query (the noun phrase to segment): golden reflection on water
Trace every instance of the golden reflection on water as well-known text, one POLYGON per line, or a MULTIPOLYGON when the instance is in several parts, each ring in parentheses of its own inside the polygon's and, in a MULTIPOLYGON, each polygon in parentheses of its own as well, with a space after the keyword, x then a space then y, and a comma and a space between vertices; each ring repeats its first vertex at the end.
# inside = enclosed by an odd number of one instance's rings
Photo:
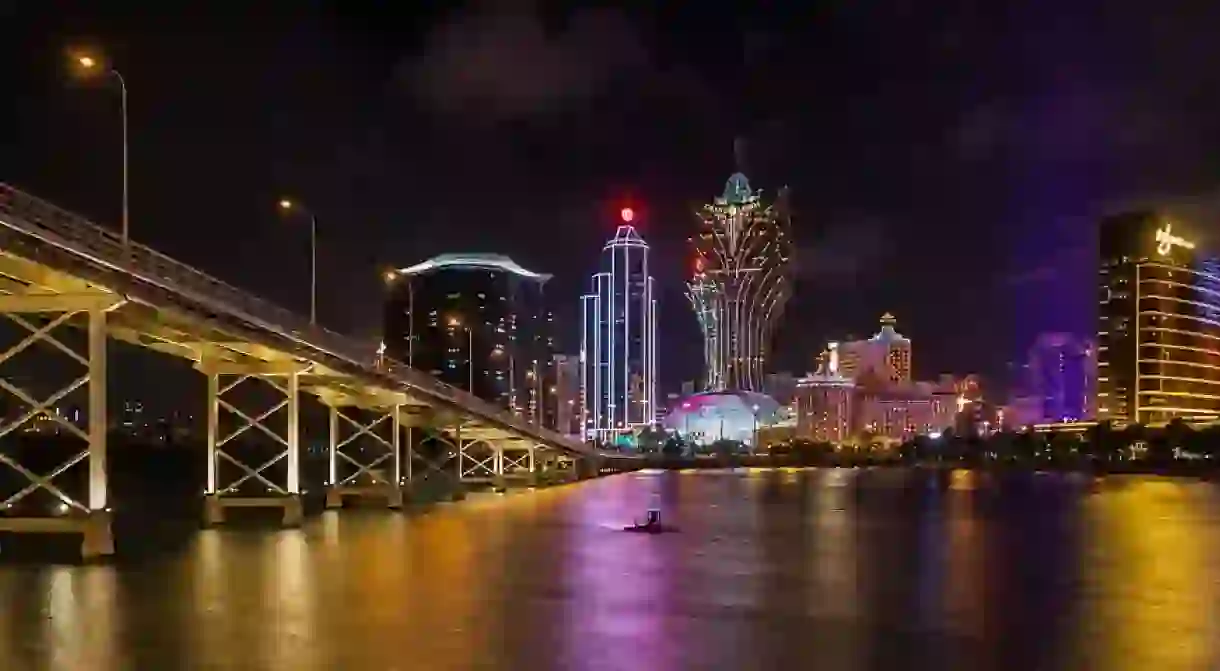
POLYGON ((262 654, 263 665, 276 664, 304 670, 325 668, 324 660, 319 658, 319 642, 316 618, 318 614, 314 598, 318 591, 312 564, 315 558, 310 555, 304 531, 299 529, 282 530, 270 536, 271 542, 264 546, 263 601, 266 613, 275 624, 269 635, 265 634, 261 639, 264 643, 262 654))
POLYGON ((946 497, 946 508, 943 518, 948 527, 946 580, 944 584, 946 616, 949 625, 955 632, 979 639, 984 638, 988 626, 987 607, 986 571, 997 570, 986 550, 984 527, 978 516, 976 499, 971 495, 977 487, 976 473, 968 470, 953 470, 950 475, 950 492, 946 497))
POLYGON ((818 551, 812 560, 814 564, 814 579, 809 584, 810 592, 807 601, 812 616, 853 619, 864 615, 860 586, 859 560, 856 550, 858 542, 855 503, 851 487, 858 471, 852 469, 830 468, 819 470, 815 476, 817 514, 810 521, 809 533, 815 534, 818 551))
POLYGON ((6 671, 30 668, 62 669, 66 671, 123 671, 130 666, 118 644, 120 624, 116 607, 118 587, 115 574, 104 567, 52 566, 38 569, 21 568, 6 576, 0 573, 0 667, 6 671))
POLYGON ((1181 480, 1115 477, 1103 484, 1100 493, 1087 499, 1084 510, 1083 609, 1074 619, 1079 630, 1073 655, 1082 667, 1118 671, 1220 669, 1220 544, 1216 528, 1220 525, 1220 497, 1214 485, 1181 480))
POLYGON ((1110 477, 1091 492, 1057 476, 1042 476, 1009 495, 995 479, 963 471, 936 476, 918 472, 818 468, 789 479, 789 473, 629 476, 511 496, 477 496, 421 514, 393 515, 378 511, 327 513, 297 530, 212 530, 201 532, 184 552, 138 565, 62 566, 0 564, 0 670, 136 671, 184 668, 317 670, 342 669, 643 669, 665 671, 688 668, 1005 669, 1006 636, 1035 635, 1055 640, 1049 668, 1113 671, 1220 670, 1220 488, 1184 480, 1110 477), (922 643, 968 665, 927 664, 912 655, 906 667, 879 666, 878 650, 930 632, 948 632, 957 638, 926 638, 922 643), (618 533, 622 525, 659 500, 682 533, 657 536, 618 533), (1050 537, 1066 547, 1013 549, 1011 544, 1050 537), (1066 520, 1080 525, 1061 536, 1043 534, 1066 520), (1043 585, 1057 590, 1051 599, 1022 597, 1043 585), (1016 505, 998 512, 988 502, 998 497, 1016 505))

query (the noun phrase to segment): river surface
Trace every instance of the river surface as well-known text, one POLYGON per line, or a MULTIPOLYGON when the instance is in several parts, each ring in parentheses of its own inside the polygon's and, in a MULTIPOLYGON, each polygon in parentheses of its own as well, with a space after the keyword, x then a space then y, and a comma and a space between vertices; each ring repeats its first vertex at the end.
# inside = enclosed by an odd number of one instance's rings
POLYGON ((242 528, 198 532, 182 544, 97 567, 0 562, 0 670, 66 669, 95 671, 252 670, 459 670, 470 669, 675 671, 689 669, 929 669, 1220 670, 1220 487, 1188 480, 1031 474, 995 476, 959 471, 812 469, 798 472, 638 473, 534 492, 478 496, 411 515, 352 509, 311 518, 301 530, 242 528), (655 504, 680 532, 649 537, 617 530, 655 504))

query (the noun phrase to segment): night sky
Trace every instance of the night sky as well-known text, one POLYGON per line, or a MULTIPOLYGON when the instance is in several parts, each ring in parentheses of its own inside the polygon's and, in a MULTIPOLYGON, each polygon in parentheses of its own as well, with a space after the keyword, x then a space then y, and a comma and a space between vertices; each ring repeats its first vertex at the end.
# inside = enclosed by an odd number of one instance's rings
POLYGON ((577 349, 577 302, 624 202, 641 212, 662 287, 662 377, 667 392, 699 373, 697 328, 681 289, 692 258, 684 243, 695 229, 693 207, 719 193, 734 167, 733 139, 744 137, 744 168, 756 188, 792 187, 799 255, 798 291, 779 335, 777 368, 803 372, 824 339, 868 334, 886 309, 914 341, 916 375, 977 372, 999 376, 1041 330, 1091 331, 1096 213, 1120 203, 1162 198, 1198 205, 1199 227, 1210 228, 1220 210, 1220 66, 1215 48, 1220 2, 1109 2, 753 2, 749 11, 733 11, 728 3, 663 2, 664 10, 564 9, 559 3, 405 3, 333 2, 192 3, 82 3, 0 0, 0 178, 108 225, 119 220, 119 115, 116 89, 72 77, 67 56, 71 48, 97 48, 125 75, 130 90, 132 234, 137 240, 305 314, 308 307, 308 227, 279 217, 274 204, 283 193, 304 200, 320 219, 320 320, 337 330, 372 337, 380 330, 380 270, 455 251, 496 251, 549 274, 565 350, 577 349))

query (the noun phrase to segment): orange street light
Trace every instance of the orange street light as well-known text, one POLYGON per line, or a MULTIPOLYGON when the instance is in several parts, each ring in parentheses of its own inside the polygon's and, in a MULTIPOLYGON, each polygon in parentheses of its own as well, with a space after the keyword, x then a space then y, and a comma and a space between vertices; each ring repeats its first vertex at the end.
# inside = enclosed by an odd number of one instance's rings
POLYGON ((299 203, 288 198, 281 198, 278 202, 279 209, 286 213, 300 212, 308 216, 310 221, 311 263, 310 315, 310 325, 316 325, 317 319, 317 219, 313 212, 299 203))
MULTIPOLYGON (((122 204, 121 237, 125 252, 129 246, 129 195, 128 164, 129 160, 128 137, 128 119, 127 88, 124 77, 114 67, 108 67, 108 74, 113 75, 119 84, 120 90, 122 147, 122 204)), ((85 54, 78 54, 75 61, 82 69, 90 73, 107 69, 98 58, 85 54)))

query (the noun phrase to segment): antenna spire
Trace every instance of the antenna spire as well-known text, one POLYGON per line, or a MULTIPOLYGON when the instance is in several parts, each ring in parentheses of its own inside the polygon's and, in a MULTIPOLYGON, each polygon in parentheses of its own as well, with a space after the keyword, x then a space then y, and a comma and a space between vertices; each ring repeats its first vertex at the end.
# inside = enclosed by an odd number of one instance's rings
POLYGON ((733 151, 735 168, 737 172, 745 172, 745 149, 746 141, 742 136, 736 136, 733 142, 733 151))

